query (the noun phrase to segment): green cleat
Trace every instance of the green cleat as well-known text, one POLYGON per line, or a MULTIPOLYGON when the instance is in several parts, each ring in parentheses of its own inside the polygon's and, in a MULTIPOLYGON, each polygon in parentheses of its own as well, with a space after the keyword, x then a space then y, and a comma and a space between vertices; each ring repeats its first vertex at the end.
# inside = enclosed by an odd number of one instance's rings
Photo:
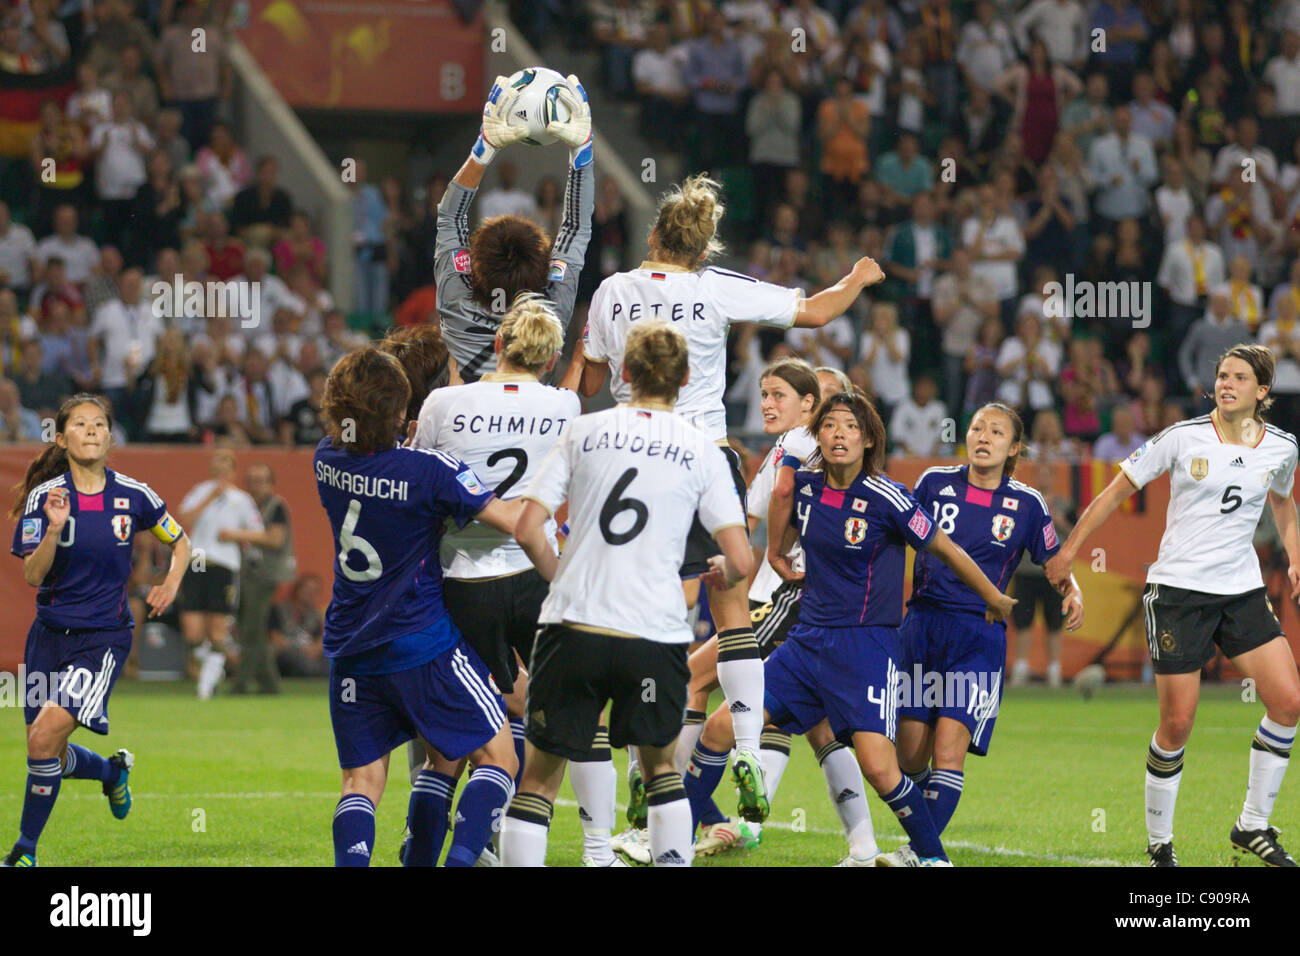
POLYGON ((125 819, 130 811, 132 802, 128 778, 134 762, 133 754, 124 749, 120 749, 108 759, 110 764, 118 769, 118 775, 115 782, 103 784, 103 792, 108 797, 112 814, 117 820, 125 819))
POLYGON ((736 751, 732 761, 732 777, 738 789, 738 814, 742 819, 756 823, 762 823, 769 815, 770 805, 765 789, 764 777, 759 757, 747 751, 736 751))
POLYGON ((645 787, 642 775, 638 766, 633 768, 629 773, 629 801, 626 813, 626 817, 631 827, 636 830, 645 830, 648 826, 648 805, 645 787))

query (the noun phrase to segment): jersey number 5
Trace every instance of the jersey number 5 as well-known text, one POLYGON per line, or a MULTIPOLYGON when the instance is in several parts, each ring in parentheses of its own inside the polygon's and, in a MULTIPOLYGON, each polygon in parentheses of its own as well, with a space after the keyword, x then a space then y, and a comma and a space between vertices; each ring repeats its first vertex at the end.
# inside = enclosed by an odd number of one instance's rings
POLYGON ((1243 504, 1243 500, 1241 496, 1232 492, 1241 490, 1241 486, 1229 485, 1223 492, 1221 514, 1228 514, 1234 511, 1243 504))
POLYGON ((376 580, 382 575, 383 567, 379 554, 370 542, 354 534, 361 512, 361 503, 356 499, 351 499, 348 510, 338 536, 340 548, 338 559, 341 573, 348 579, 355 582, 364 582, 376 580), (351 568, 346 561, 350 552, 358 552, 367 560, 366 569, 359 571, 351 568))

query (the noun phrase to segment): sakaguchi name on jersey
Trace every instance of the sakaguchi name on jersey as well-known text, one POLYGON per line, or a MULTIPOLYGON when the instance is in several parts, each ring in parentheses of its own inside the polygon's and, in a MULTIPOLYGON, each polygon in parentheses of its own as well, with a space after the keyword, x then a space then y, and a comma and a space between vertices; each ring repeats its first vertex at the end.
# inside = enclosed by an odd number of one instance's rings
POLYGON ((470 416, 462 413, 454 416, 451 421, 451 431, 455 433, 468 432, 475 434, 485 433, 489 434, 502 433, 548 435, 554 427, 557 435, 570 419, 562 417, 536 417, 521 415, 476 415, 470 416))
POLYGON ((596 437, 589 435, 584 438, 581 447, 583 453, 606 449, 626 450, 631 453, 643 453, 649 457, 661 457, 666 461, 675 462, 688 470, 692 470, 692 464, 696 459, 695 454, 681 446, 657 440, 646 441, 642 435, 631 435, 616 430, 612 432, 603 431, 596 437))
POLYGON ((318 460, 315 464, 316 477, 318 481, 338 490, 358 496, 406 501, 408 497, 409 485, 408 481, 389 478, 368 476, 340 470, 318 460))

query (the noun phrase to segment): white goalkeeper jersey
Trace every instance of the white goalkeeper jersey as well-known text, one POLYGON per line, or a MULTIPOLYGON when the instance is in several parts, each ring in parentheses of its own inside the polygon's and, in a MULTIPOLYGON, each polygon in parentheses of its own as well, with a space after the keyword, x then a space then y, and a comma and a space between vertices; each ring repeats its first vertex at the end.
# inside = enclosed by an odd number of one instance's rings
POLYGON ((1211 414, 1174 424, 1146 442, 1120 464, 1125 473, 1139 489, 1168 470, 1171 487, 1166 523, 1156 562, 1150 566, 1146 581, 1211 594, 1241 594, 1264 586, 1253 539, 1269 492, 1290 496, 1297 463, 1297 439, 1292 435, 1272 425, 1264 425, 1254 447, 1223 443, 1211 414))
POLYGON ((538 620, 542 623, 563 623, 664 643, 690 643, 694 638, 678 573, 695 514, 710 534, 731 526, 745 527, 743 510, 723 452, 709 437, 664 406, 622 405, 576 419, 549 454, 523 497, 539 502, 552 515, 566 500, 569 504, 569 535, 538 620))
MULTIPOLYGON (((446 451, 467 464, 485 485, 506 501, 521 495, 538 471, 542 461, 558 440, 563 430, 581 414, 581 403, 575 392, 541 384, 530 375, 489 373, 474 383, 433 390, 421 407, 415 442, 416 447, 446 451)), ((457 532, 452 527, 441 541, 441 566, 445 577, 466 580, 488 578, 517 573, 533 567, 531 561, 513 537, 476 521, 457 532)), ((554 521, 549 521, 545 531, 553 549, 557 548, 554 521)))
POLYGON ((623 357, 630 328, 637 320, 668 320, 684 334, 689 348, 689 380, 679 393, 675 411, 717 441, 726 440, 726 420, 723 399, 726 383, 726 339, 730 322, 750 322, 783 328, 792 327, 803 291, 775 285, 713 266, 697 272, 646 260, 639 268, 607 277, 596 290, 590 305, 583 352, 592 360, 609 363, 609 389, 616 400, 624 402, 630 399, 630 385, 622 380, 623 357))
MULTIPOLYGON (((783 434, 761 465, 747 492, 747 512, 752 517, 766 521, 770 500, 782 458, 786 455, 793 456, 804 462, 817 447, 816 441, 809 433, 806 427, 800 426, 783 434)), ((749 600, 765 603, 771 600, 773 593, 783 581, 764 556, 748 594, 749 600)), ((800 572, 804 570, 802 550, 797 540, 787 555, 793 571, 800 572)))

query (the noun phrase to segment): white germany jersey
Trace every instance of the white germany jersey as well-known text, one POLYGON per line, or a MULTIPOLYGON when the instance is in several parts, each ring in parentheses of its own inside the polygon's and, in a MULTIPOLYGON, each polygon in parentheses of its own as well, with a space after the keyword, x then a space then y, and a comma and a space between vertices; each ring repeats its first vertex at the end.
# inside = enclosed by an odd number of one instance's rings
POLYGON ((1157 560, 1148 570, 1147 581, 1210 594, 1241 594, 1264 586, 1253 540, 1269 490, 1289 497, 1297 464, 1297 438, 1273 425, 1267 425, 1254 447, 1223 443, 1213 419, 1208 415, 1171 425, 1141 446, 1120 465, 1139 489, 1168 470, 1172 489, 1157 560))
MULTIPOLYGON (((817 447, 816 441, 804 427, 800 426, 783 434, 761 465, 747 492, 747 511, 750 516, 766 521, 770 501, 781 460, 786 455, 797 457, 801 462, 807 459, 817 447)), ((770 601, 773 593, 783 581, 764 556, 748 595, 749 600, 764 603, 770 601)), ((800 572, 804 570, 802 549, 797 541, 787 554, 793 570, 800 572)))
POLYGON ((623 357, 630 328, 635 321, 659 319, 672 322, 685 336, 689 351, 689 381, 679 394, 674 411, 703 431, 714 441, 725 440, 726 341, 729 322, 749 322, 785 328, 793 325, 803 291, 761 282, 749 276, 712 267, 695 272, 647 260, 640 268, 607 277, 598 287, 591 302, 583 349, 589 359, 608 363, 611 395, 621 403, 630 399, 630 385, 622 380, 623 357))
POLYGON ((524 496, 542 504, 552 515, 567 499, 569 534, 538 621, 579 625, 664 643, 688 643, 694 640, 679 576, 688 536, 695 514, 710 533, 732 526, 745 527, 742 508, 723 451, 705 434, 665 408, 622 406, 577 418, 546 458, 524 496))
MULTIPOLYGON (((520 496, 536 474, 545 455, 553 448, 564 428, 579 417, 582 403, 574 392, 541 384, 530 376, 489 373, 475 383, 438 389, 429 394, 420 411, 415 447, 446 451, 470 466, 486 486, 504 500, 520 496)), ((476 521, 457 532, 443 535, 441 547, 441 565, 445 578, 480 579, 517 573, 532 568, 531 560, 512 537, 476 521)), ((553 520, 545 528, 553 549, 557 546, 553 520)))

